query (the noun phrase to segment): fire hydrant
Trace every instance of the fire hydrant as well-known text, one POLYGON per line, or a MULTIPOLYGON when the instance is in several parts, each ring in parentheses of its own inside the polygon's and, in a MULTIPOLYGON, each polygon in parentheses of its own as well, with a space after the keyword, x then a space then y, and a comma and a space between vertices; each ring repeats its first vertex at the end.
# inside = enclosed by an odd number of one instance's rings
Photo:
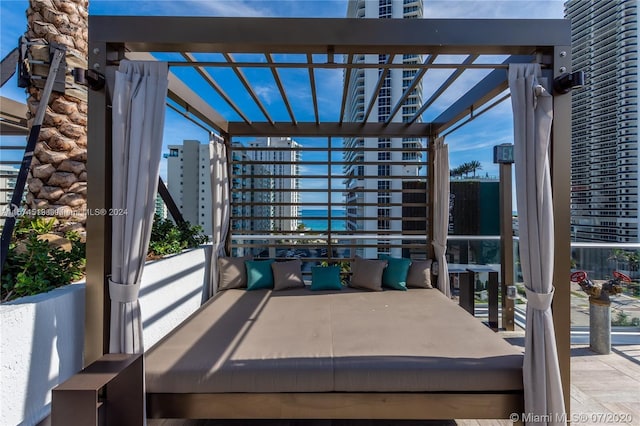
POLYGON ((602 284, 595 284, 587 277, 587 273, 583 271, 577 271, 571 274, 571 281, 578 283, 583 291, 589 295, 589 322, 590 348, 595 352, 601 354, 609 354, 611 350, 611 322, 610 295, 620 294, 622 290, 621 282, 630 282, 631 280, 628 276, 617 271, 613 271, 614 278, 602 284))

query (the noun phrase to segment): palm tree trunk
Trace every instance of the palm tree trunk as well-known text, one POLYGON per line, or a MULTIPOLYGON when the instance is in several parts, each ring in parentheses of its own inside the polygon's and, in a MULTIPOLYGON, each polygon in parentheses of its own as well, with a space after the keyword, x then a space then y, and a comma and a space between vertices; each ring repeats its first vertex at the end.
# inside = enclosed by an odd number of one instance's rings
MULTIPOLYGON (((45 209, 47 216, 56 217, 63 225, 62 230, 75 230, 84 235, 86 216, 86 201, 87 113, 86 88, 76 86, 64 94, 53 92, 50 98, 47 110, 35 150, 27 185, 27 204, 30 209, 45 209)), ((27 12, 28 26, 26 36, 29 41, 43 40, 63 45, 67 48, 67 68, 77 66, 87 69, 88 39, 88 0, 30 0, 27 12)), ((41 97, 41 89, 31 82, 28 90, 29 125, 33 122, 41 97)), ((70 75, 66 81, 72 81, 70 75)))

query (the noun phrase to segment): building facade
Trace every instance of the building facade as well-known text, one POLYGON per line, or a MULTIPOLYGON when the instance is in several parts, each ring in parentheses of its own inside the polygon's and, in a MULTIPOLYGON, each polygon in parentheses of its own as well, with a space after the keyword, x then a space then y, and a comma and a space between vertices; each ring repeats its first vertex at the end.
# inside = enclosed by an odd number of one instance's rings
POLYGON ((169 152, 167 156, 168 173, 167 180, 167 187, 175 203, 180 210, 184 219, 193 225, 199 225, 203 228, 203 232, 208 235, 212 235, 212 216, 210 166, 209 144, 202 144, 196 140, 184 140, 182 145, 168 145, 169 152))
POLYGON ((0 165, 0 228, 4 225, 5 217, 6 217, 13 213, 13 207, 10 205, 16 183, 19 170, 18 168, 7 165, 0 165))
POLYGON ((159 194, 156 195, 155 204, 155 214, 159 216, 160 218, 165 219, 168 217, 168 211, 167 207, 159 194))
POLYGON ((231 156, 232 162, 231 168, 232 172, 231 180, 232 184, 231 191, 231 228, 234 233, 245 231, 256 234, 267 233, 274 229, 274 181, 269 170, 261 165, 251 163, 252 159, 251 155, 246 151, 241 143, 234 143, 231 156))
POLYGON ((571 186, 572 236, 575 241, 638 242, 638 186, 638 0, 572 0, 565 2, 565 17, 571 19, 573 71, 585 71, 585 88, 572 91, 572 159, 571 186))
POLYGON ((272 221, 273 231, 297 231, 300 224, 300 191, 300 173, 299 164, 301 157, 300 151, 296 149, 302 145, 288 137, 264 137, 248 143, 249 147, 254 149, 247 151, 254 162, 259 162, 264 169, 273 177, 272 221))
MULTIPOLYGON (((389 148, 404 148, 411 150, 422 147, 423 142, 417 138, 346 138, 344 155, 345 197, 347 216, 346 226, 348 231, 374 234, 380 232, 400 234, 402 230, 402 181, 399 177, 416 178, 420 169, 416 162, 421 161, 421 154, 414 151, 390 151, 389 148)), ((397 113, 391 117, 394 107, 412 84, 418 70, 414 68, 395 68, 389 70, 384 79, 376 101, 366 120, 376 122, 408 122, 422 105, 422 83, 415 85, 406 97, 397 113)), ((423 17, 423 0, 349 0, 347 18, 418 19, 423 17)), ((382 69, 353 69, 348 89, 346 109, 346 121, 362 121, 365 117, 367 106, 375 91, 382 69)), ((379 240, 377 246, 359 249, 357 254, 372 259, 383 253, 401 256, 401 249, 388 249, 385 240, 379 240)), ((357 55, 352 59, 356 63, 386 63, 390 58, 386 55, 357 55)), ((392 62, 409 65, 421 63, 423 59, 420 55, 397 55, 392 62)))

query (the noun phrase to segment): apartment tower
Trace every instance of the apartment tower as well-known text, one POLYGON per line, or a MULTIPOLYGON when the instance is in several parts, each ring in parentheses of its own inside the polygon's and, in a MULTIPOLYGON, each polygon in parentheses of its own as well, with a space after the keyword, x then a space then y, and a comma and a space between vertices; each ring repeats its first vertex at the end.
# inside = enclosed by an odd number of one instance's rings
POLYGON ((212 211, 210 168, 210 157, 208 144, 202 144, 196 140, 184 140, 182 145, 168 145, 169 152, 167 156, 168 170, 167 187, 175 203, 181 212, 184 219, 193 225, 200 225, 203 229, 205 234, 212 235, 212 211))
MULTIPOLYGON (((421 158, 418 152, 389 151, 389 148, 401 148, 414 149, 422 146, 422 140, 414 138, 344 138, 345 148, 367 148, 362 151, 344 151, 344 161, 348 163, 344 168, 345 182, 345 198, 347 214, 347 230, 353 232, 402 234, 402 180, 394 177, 416 177, 421 166, 404 164, 402 162, 417 162, 421 158)), ((418 19, 423 17, 423 0, 349 0, 347 18, 418 19)), ((366 120, 372 122, 387 122, 394 107, 411 84, 417 72, 415 68, 393 68, 385 76, 375 104, 366 120)), ((348 89, 346 113, 346 121, 362 121, 365 117, 365 110, 375 91, 382 69, 370 68, 353 70, 348 89)), ((390 122, 405 122, 411 119, 422 104, 422 86, 419 82, 406 98, 390 122)), ((372 259, 383 253, 390 253, 395 256, 401 255, 400 249, 389 249, 385 244, 389 240, 379 240, 376 247, 362 248, 356 254, 372 259)), ((356 63, 386 63, 389 59, 387 55, 357 55, 352 59, 356 63)), ((392 62, 409 65, 422 63, 421 55, 397 55, 392 62)))
POLYGON ((0 165, 0 228, 4 226, 5 217, 12 213, 13 206, 10 206, 19 171, 19 169, 12 166, 6 165, 0 165))
POLYGON ((247 152, 241 142, 234 142, 231 158, 232 162, 231 171, 232 196, 231 205, 231 228, 232 232, 243 231, 259 234, 263 232, 268 232, 274 230, 274 216, 273 209, 275 182, 268 168, 261 165, 252 163, 252 152, 247 152))
POLYGON ((565 17, 571 20, 573 71, 585 71, 585 88, 572 91, 572 164, 571 181, 572 238, 578 241, 638 242, 638 15, 638 0, 572 0, 565 2, 565 17))
POLYGON ((300 172, 298 164, 301 158, 300 150, 295 149, 302 145, 288 137, 262 137, 248 143, 249 148, 266 148, 248 151, 254 161, 259 162, 268 173, 273 176, 273 198, 272 202, 273 230, 280 231, 296 231, 300 223, 300 209, 299 205, 300 201, 300 172))

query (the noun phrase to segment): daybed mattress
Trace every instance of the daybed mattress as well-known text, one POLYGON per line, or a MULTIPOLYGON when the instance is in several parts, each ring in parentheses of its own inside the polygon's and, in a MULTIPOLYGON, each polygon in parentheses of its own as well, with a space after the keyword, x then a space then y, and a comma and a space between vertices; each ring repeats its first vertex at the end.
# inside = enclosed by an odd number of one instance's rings
POLYGON ((146 384, 148 393, 311 392, 415 392, 522 391, 522 356, 519 351, 435 289, 411 289, 407 291, 367 292, 349 289, 335 292, 311 292, 307 288, 275 292, 268 290, 227 290, 215 296, 180 326, 148 351, 145 358, 146 384))

